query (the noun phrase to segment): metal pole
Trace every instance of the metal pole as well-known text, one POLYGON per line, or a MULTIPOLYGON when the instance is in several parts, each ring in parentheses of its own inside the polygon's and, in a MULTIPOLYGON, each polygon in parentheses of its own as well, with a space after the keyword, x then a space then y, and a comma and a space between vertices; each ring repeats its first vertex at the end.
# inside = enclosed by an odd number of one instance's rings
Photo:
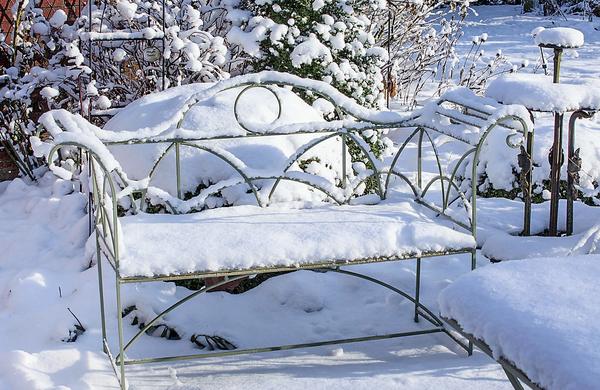
POLYGON ((175 146, 176 168, 176 182, 177 196, 179 199, 183 199, 182 193, 181 182, 181 175, 180 148, 180 144, 179 142, 175 142, 175 146))
POLYGON ((347 184, 347 167, 346 169, 347 161, 347 144, 346 146, 347 139, 345 135, 341 135, 342 147, 342 152, 341 150, 342 156, 342 188, 346 190, 347 184))
MULTIPOLYGON (((563 113, 554 112, 554 137, 551 155, 551 172, 550 176, 551 192, 549 231, 549 236, 558 236, 558 211, 560 191, 560 170, 562 163, 563 154, 562 149, 563 113)), ((553 83, 559 84, 560 80, 560 63, 562 55, 562 48, 554 48, 554 61, 553 83)))
POLYGON ((532 181, 533 159, 533 148, 534 136, 533 131, 528 132, 526 142, 526 149, 525 151, 527 155, 529 165, 525 174, 525 178, 526 183, 523 189, 524 205, 524 224, 523 235, 528 237, 531 233, 531 220, 532 198, 532 181))
POLYGON ((567 199, 566 222, 566 235, 572 235, 573 231, 573 204, 576 197, 576 192, 575 185, 578 181, 579 177, 579 171, 581 168, 581 161, 579 157, 579 150, 575 151, 575 124, 577 119, 582 118, 591 118, 594 114, 581 110, 580 110, 573 113, 570 118, 568 131, 567 164, 567 199))
POLYGON ((388 12, 388 36, 387 45, 388 61, 388 65, 386 85, 386 100, 387 108, 390 109, 391 87, 392 87, 391 78, 391 49, 390 44, 391 46, 392 17, 392 13, 391 8, 388 12))
POLYGON ((420 283, 421 275, 420 277, 421 271, 421 259, 419 256, 416 260, 416 274, 415 293, 414 318, 414 322, 419 322, 419 310, 418 310, 420 303, 420 283))
POLYGON ((165 34, 166 30, 165 28, 166 18, 165 0, 162 0, 162 34, 163 32, 162 42, 161 69, 162 73, 161 78, 161 90, 165 90, 166 84, 166 63, 165 54, 166 38, 165 34))

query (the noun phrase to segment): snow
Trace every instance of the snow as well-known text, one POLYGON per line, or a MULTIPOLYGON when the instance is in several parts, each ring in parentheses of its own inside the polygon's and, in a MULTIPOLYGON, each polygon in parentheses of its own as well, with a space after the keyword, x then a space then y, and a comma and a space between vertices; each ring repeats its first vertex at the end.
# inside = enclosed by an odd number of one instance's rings
POLYGON ((117 62, 121 62, 124 61, 127 55, 126 51, 121 48, 118 48, 114 50, 113 55, 113 60, 117 62))
MULTIPOLYGON (((574 232, 572 236, 556 237, 547 237, 543 235, 549 221, 549 213, 548 202, 532 205, 532 236, 526 237, 518 235, 522 229, 522 213, 518 212, 514 214, 510 213, 520 208, 516 205, 521 202, 504 199, 479 199, 478 204, 478 220, 480 225, 478 231, 478 244, 481 248, 481 253, 488 258, 496 260, 513 260, 536 257, 549 257, 570 256, 586 254, 600 254, 600 227, 597 222, 600 218, 600 209, 596 207, 590 207, 580 202, 574 202, 574 232)), ((561 231, 566 230, 566 200, 559 200, 559 217, 558 226, 561 231)))
POLYGON ((489 85, 486 91, 486 96, 507 104, 521 104, 532 110, 551 112, 567 112, 582 109, 589 109, 593 110, 600 109, 600 83, 597 79, 577 78, 562 79, 560 84, 553 83, 551 77, 540 74, 511 74, 495 78, 489 85))
POLYGON ((318 60, 325 65, 329 63, 333 60, 330 50, 318 40, 315 34, 310 34, 306 40, 295 46, 290 56, 293 66, 298 68, 305 64, 310 65, 314 60, 318 60))
MULTIPOLYGON (((351 127, 358 129, 376 124, 396 127, 441 124, 440 131, 473 144, 477 143, 481 131, 505 115, 518 115, 531 127, 526 110, 518 106, 501 106, 489 100, 482 100, 471 92, 463 88, 454 89, 441 97, 428 103, 423 109, 408 113, 367 109, 344 95, 327 83, 303 78, 289 74, 270 71, 264 71, 227 79, 215 84, 191 84, 148 95, 134 102, 107 123, 104 130, 91 125, 86 128, 104 142, 122 142, 143 139, 157 141, 175 138, 186 138, 205 139, 246 135, 246 131, 237 123, 233 114, 233 100, 241 92, 244 85, 257 84, 287 84, 310 89, 322 94, 355 119, 325 122, 320 112, 303 101, 289 89, 274 86, 270 87, 282 102, 282 112, 277 120, 277 102, 270 92, 259 88, 252 89, 247 97, 245 110, 240 109, 240 121, 253 132, 283 134, 290 134, 300 132, 314 132, 351 127), (449 110, 439 106, 445 99, 484 108, 490 115, 484 119, 469 118, 476 128, 466 128, 461 125, 451 125, 447 117, 449 110), (258 106, 250 104, 254 99, 266 102, 258 106), (151 109, 160 106, 160 110, 151 109), (357 119, 356 126, 352 124, 357 119)), ((450 110, 457 117, 461 115, 457 110, 450 110)), ((44 114, 47 118, 53 114, 44 114)), ((66 114, 61 114, 63 120, 66 114)))
POLYGON ((264 208, 256 206, 236 206, 183 215, 141 214, 119 218, 122 229, 124 253, 120 261, 121 276, 145 276, 260 268, 281 266, 286 267, 318 263, 343 263, 357 259, 399 257, 435 251, 470 249, 474 247, 473 237, 465 230, 445 223, 424 207, 416 205, 412 200, 390 201, 376 205, 324 206, 298 209, 279 204, 264 208))
POLYGON ((101 110, 105 110, 110 108, 111 107, 111 103, 110 99, 106 96, 102 95, 103 96, 99 96, 95 102, 95 107, 101 110))
POLYGON ((135 14, 138 7, 136 3, 132 3, 127 0, 119 0, 117 3, 116 7, 119 12, 123 18, 127 20, 131 20, 135 14))
MULTIPOLYGON (((232 89, 215 94, 208 93, 218 85, 211 83, 198 83, 171 88, 165 91, 147 95, 130 104, 104 126, 105 131, 96 132, 104 141, 113 141, 144 138, 167 138, 176 136, 207 139, 216 137, 244 135, 246 131, 236 122, 234 114, 234 100, 242 91, 242 87, 232 89), (178 121, 184 115, 183 110, 190 106, 181 123, 181 129, 176 129, 178 121)), ((277 117, 277 101, 275 96, 265 89, 252 89, 242 95, 238 109, 242 123, 251 129, 266 125, 270 127, 283 126, 293 123, 322 122, 322 115, 287 89, 273 86, 273 90, 282 102, 282 110, 278 120, 272 123, 277 117), (257 105, 255 101, 260 101, 264 104, 257 105)))
POLYGON ((253 27, 252 30, 246 32, 236 25, 232 27, 227 34, 227 38, 230 43, 241 46, 249 55, 256 57, 260 56, 260 43, 267 35, 268 27, 275 23, 270 21, 267 23, 261 23, 253 27))
POLYGON ((542 258, 504 263, 483 268, 458 279, 440 294, 439 303, 442 316, 456 320, 466 332, 488 343, 496 358, 503 357, 516 365, 535 383, 548 390, 579 389, 592 389, 597 387, 597 380, 600 375, 600 341, 597 322, 600 311, 597 298, 600 293, 600 287, 596 280, 600 272, 600 256, 582 256, 563 258, 542 258))
POLYGON ((534 34, 535 44, 543 46, 554 46, 566 48, 578 48, 584 45, 584 34, 577 29, 564 27, 557 27, 553 28, 537 29, 534 34))
POLYGON ((50 100, 58 96, 59 95, 59 91, 56 89, 52 87, 47 86, 43 88, 42 88, 39 94, 48 100, 50 100))
POLYGON ((145 39, 158 39, 163 38, 164 35, 162 31, 158 30, 149 27, 143 29, 140 31, 118 31, 118 30, 110 32, 84 32, 80 35, 83 40, 101 41, 104 40, 122 40, 145 39))
MULTIPOLYGON (((84 198, 69 191, 72 185, 49 174, 34 184, 18 180, 0 183, 0 335, 0 389, 117 389, 117 384, 107 359, 101 351, 96 268, 85 246, 87 223, 84 198), (70 307, 88 330, 73 343, 61 342, 76 321, 65 308, 70 307)), ((468 358, 445 335, 429 336, 344 345, 342 353, 332 347, 126 368, 132 389, 282 389, 398 389, 448 389, 507 390, 511 388, 499 365, 478 351, 468 358)), ((190 334, 200 332, 222 335, 244 348, 424 328, 412 322, 412 304, 382 288, 338 275, 300 271, 273 278, 244 294, 211 293, 201 297, 164 319, 182 334, 182 341, 170 341, 144 335, 132 351, 132 357, 199 352, 189 341, 190 334)), ((500 48, 506 56, 533 64, 526 71, 534 73, 539 52, 529 32, 539 24, 572 26, 586 33, 586 44, 578 50, 579 58, 564 58, 561 72, 571 79, 600 77, 598 57, 600 38, 594 24, 572 19, 545 18, 531 14, 521 15, 521 6, 474 6, 478 14, 470 14, 457 51, 465 54, 471 46, 470 37, 489 33, 485 51, 493 54, 500 48)), ((478 244, 487 255, 505 255, 509 260, 550 254, 541 249, 564 255, 598 252, 598 209, 576 201, 575 238, 518 237, 522 224, 522 201, 493 198, 478 199, 478 244), (500 244, 492 251, 492 241, 500 244)), ((423 262, 422 300, 437 313, 437 293, 469 270, 470 255, 445 257, 423 262)), ((146 318, 162 310, 190 292, 171 283, 127 285, 122 293, 126 304, 136 304, 138 316, 146 318)), ((593 182, 600 182, 600 142, 597 135, 598 119, 578 121, 577 142, 583 157, 581 188, 589 195, 597 194, 593 182)), ((414 260, 351 267, 409 291, 414 291, 414 260)), ((547 151, 552 139, 552 115, 535 114, 536 134, 534 149, 534 178, 537 183, 548 177, 547 151)), ((503 144, 501 150, 486 154, 485 169, 489 181, 506 185, 517 151, 504 147, 503 135, 489 140, 489 145, 503 144)), ((314 139, 314 135, 272 149, 253 145, 235 146, 235 153, 249 168, 260 170, 252 156, 260 152, 271 167, 273 161, 282 161, 302 143, 314 139)), ((132 118, 143 121, 150 112, 166 127, 149 134, 159 134, 177 121, 178 103, 171 101, 162 117, 159 104, 138 108, 132 118)), ((443 164, 450 163, 466 149, 446 135, 434 138, 443 164)), ((114 276, 105 266, 110 340, 115 341, 114 276)), ((539 235, 548 225, 548 202, 534 205, 532 231, 539 235)), ((411 142, 398 166, 409 178, 416 175, 416 149, 411 142)), ((425 180, 436 174, 436 159, 428 148, 424 153, 425 180)), ((531 276, 542 277, 555 266, 540 261, 531 276)), ((388 133, 396 143, 404 141, 408 130, 402 129, 388 133)), ((72 127, 84 129, 84 123, 66 115, 60 119, 72 127)), ((125 337, 131 337, 138 328, 130 325, 131 315, 126 318, 125 337)), ((406 120, 406 114, 386 113, 387 120, 406 120)), ((479 251, 477 264, 485 269, 491 266, 479 251)), ((265 113, 264 122, 270 122, 277 114, 272 110, 265 113)), ((197 170, 213 163, 209 160, 198 160, 197 170)), ((125 161, 112 146, 110 151, 122 165, 125 161)), ((564 205, 562 201, 559 226, 564 229, 564 205)), ((102 129, 92 127, 89 132, 102 135, 102 129)), ((139 165, 152 163, 140 157, 139 165)), ((261 99, 273 99, 267 91, 261 99)), ((588 272, 597 279, 598 272, 588 272)))
POLYGON ((66 21, 67 20, 67 16, 65 12, 63 10, 59 9, 60 10, 56 10, 52 16, 49 21, 50 25, 55 28, 61 28, 66 21))

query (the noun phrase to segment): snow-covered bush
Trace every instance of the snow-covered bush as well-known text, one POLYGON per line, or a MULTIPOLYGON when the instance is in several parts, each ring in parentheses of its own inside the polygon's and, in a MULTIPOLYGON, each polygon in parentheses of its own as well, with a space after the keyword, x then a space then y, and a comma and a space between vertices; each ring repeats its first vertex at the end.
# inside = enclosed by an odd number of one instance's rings
POLYGON ((600 18, 600 0, 570 0, 568 1, 562 1, 555 5, 560 5, 560 10, 566 14, 571 14, 584 15, 590 18, 590 22, 593 15, 600 18))
MULTIPOLYGON (((161 71, 162 61, 162 2, 149 2, 120 0, 115 2, 102 2, 101 9, 93 5, 91 34, 87 34, 89 19, 86 6, 82 9, 84 14, 74 22, 68 22, 66 13, 60 9, 47 19, 35 1, 16 2, 23 8, 14 10, 13 15, 18 15, 16 26, 16 39, 0 35, 0 140, 18 155, 22 174, 32 175, 31 171, 38 166, 38 161, 32 157, 29 136, 35 132, 35 124, 40 115, 50 109, 61 108, 87 115, 93 108, 102 110, 112 107, 125 105, 139 97, 162 87, 161 71), (90 46, 89 37, 113 38, 136 35, 158 39, 150 41, 140 40, 96 42, 90 46), (92 70, 86 57, 92 47, 92 70), (115 35, 103 36, 97 33, 116 31, 115 35)), ((220 7, 217 2, 212 6, 193 0, 167 0, 165 11, 165 86, 183 84, 196 81, 212 81, 228 77, 223 68, 230 58, 222 37, 214 36, 205 29, 226 33, 227 22, 223 16, 210 10, 220 7)))
MULTIPOLYGON (((165 0, 164 31, 163 35, 163 16, 162 1, 149 2, 140 0, 119 0, 115 2, 103 2, 93 7, 91 17, 92 22, 91 33, 83 33, 82 38, 87 41, 101 38, 107 40, 94 42, 91 46, 95 85, 88 91, 88 95, 95 96, 95 107, 101 109, 124 105, 139 97, 162 88, 172 86, 201 81, 214 81, 229 77, 224 68, 229 58, 223 37, 212 35, 208 30, 216 29, 217 21, 212 19, 214 7, 204 2, 193 0, 165 0), (118 38, 131 38, 140 36, 148 39, 130 40, 121 40, 118 38), (204 16, 211 24, 205 24, 204 16), (163 79, 163 65, 165 70, 163 79)), ((87 24, 89 19, 87 14, 80 18, 87 24)))
POLYGON ((398 101, 407 107, 414 107, 417 103, 417 98, 428 82, 444 79, 452 68, 460 62, 453 48, 461 35, 461 26, 467 11, 468 2, 439 0, 408 1, 400 0, 390 0, 386 8, 374 8, 370 17, 374 20, 373 31, 378 45, 389 50, 391 59, 384 69, 384 73, 388 78, 388 92, 398 101))
POLYGON ((7 147, 15 150, 19 158, 18 164, 22 174, 32 176, 32 170, 40 164, 32 155, 28 137, 35 131, 35 124, 42 113, 50 109, 62 107, 77 112, 80 107, 80 88, 83 76, 89 73, 89 69, 83 65, 83 58, 77 46, 77 26, 65 23, 67 19, 66 13, 61 10, 55 12, 49 19, 45 18, 41 9, 35 7, 34 2, 17 2, 23 8, 19 10, 15 9, 13 15, 19 15, 19 23, 15 25, 16 34, 10 37, 0 36, 0 47, 3 60, 0 66, 0 138, 7 147))
POLYGON ((478 93, 483 93, 487 85, 487 82, 502 74, 519 72, 519 70, 529 66, 529 61, 524 59, 517 63, 504 56, 501 49, 490 55, 485 52, 484 45, 488 38, 488 34, 484 33, 477 36, 473 36, 470 49, 464 57, 458 59, 453 66, 449 69, 448 73, 442 76, 438 84, 438 92, 441 93, 449 87, 457 85, 466 87, 478 93))
MULTIPOLYGON (((376 44, 375 39, 371 32, 371 21, 362 11, 369 7, 369 2, 345 0, 255 0, 240 3, 240 10, 246 12, 240 23, 232 26, 226 37, 229 43, 238 47, 245 60, 239 64, 244 71, 271 69, 313 79, 326 81, 364 106, 378 108, 383 105, 383 78, 381 70, 387 60, 387 52, 376 44)), ((376 155, 381 155, 387 146, 381 133, 374 130, 367 140, 376 155)), ((358 146, 351 144, 349 151, 354 161, 368 162, 358 146)), ((316 97, 307 95, 307 101, 315 100, 316 97)), ((379 3, 374 3, 375 8, 380 7, 379 3)))
POLYGON ((241 7, 247 10, 251 16, 245 20, 238 26, 233 26, 227 35, 228 42, 239 46, 247 56, 247 66, 254 70, 272 69, 328 82, 363 105, 371 107, 378 107, 382 101, 383 81, 381 67, 385 64, 387 53, 375 44, 375 40, 370 31, 370 20, 360 12, 361 1, 333 0, 256 0, 242 3, 241 7))

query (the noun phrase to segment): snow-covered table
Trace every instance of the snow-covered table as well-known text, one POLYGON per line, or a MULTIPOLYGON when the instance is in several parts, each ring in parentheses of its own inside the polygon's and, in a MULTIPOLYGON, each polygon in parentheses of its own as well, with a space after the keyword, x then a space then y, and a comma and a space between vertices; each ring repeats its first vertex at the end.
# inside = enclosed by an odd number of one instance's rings
POLYGON ((499 77, 491 81, 486 91, 486 96, 507 104, 521 104, 532 111, 556 113, 573 112, 579 110, 585 110, 594 111, 600 109, 600 80, 586 78, 568 79, 560 83, 554 83, 551 77, 541 74, 524 74, 518 73, 499 77))
POLYGON ((370 110, 359 105, 325 83, 275 72, 263 72, 229 79, 214 85, 195 85, 179 87, 143 98, 124 109, 102 129, 67 111, 53 111, 43 115, 41 122, 52 136, 51 142, 32 141, 38 155, 45 155, 53 172, 67 179, 77 174, 93 196, 100 290, 103 291, 101 264, 107 262, 116 272, 117 313, 122 313, 121 287, 124 283, 230 278, 195 291, 146 322, 128 343, 123 336, 123 318, 118 316, 118 353, 114 359, 104 331, 102 342, 125 389, 125 364, 132 364, 247 353, 444 332, 469 352, 473 347, 454 338, 435 314, 420 302, 421 259, 452 254, 469 254, 471 269, 476 267, 476 198, 479 175, 478 163, 489 134, 495 130, 510 146, 517 147, 531 126, 526 109, 520 106, 506 106, 458 88, 412 113, 370 110), (429 326, 395 333, 290 345, 157 358, 128 358, 125 353, 133 343, 155 326, 165 325, 165 316, 194 297, 234 280, 263 273, 302 270, 339 273, 373 282, 412 301, 414 322, 424 319, 429 326), (382 281, 345 269, 348 265, 416 259, 415 294, 407 293, 382 281), (407 128, 407 139, 390 158, 382 160, 375 156, 367 141, 390 128, 407 128), (436 151, 436 135, 464 142, 467 150, 458 163, 444 171, 436 151), (63 149, 63 157, 82 149, 92 174, 88 181, 87 168, 69 171, 70 164, 56 165, 57 150, 63 149), (422 169, 423 152, 428 146, 436 156, 440 175, 425 179, 422 169), (401 170, 400 160, 406 157, 410 141, 417 141, 417 171, 415 176, 401 170), (295 93, 307 89, 321 98, 310 106, 295 93), (324 111, 338 118, 326 121, 324 111), (473 178, 462 186, 459 177, 473 178))
MULTIPOLYGON (((578 182, 581 163, 579 156, 579 150, 575 148, 575 129, 576 121, 581 118, 589 118, 600 109, 600 81, 593 79, 572 79, 560 84, 547 76, 539 74, 511 74, 494 79, 487 88, 486 95, 498 101, 508 104, 519 104, 525 106, 531 111, 553 113, 555 117, 554 141, 550 155, 552 169, 550 177, 552 194, 550 212, 550 223, 549 227, 550 235, 557 235, 559 186, 560 180, 560 167, 563 163, 562 150, 563 121, 565 113, 572 112, 569 119, 567 156, 568 172, 567 181, 567 236, 573 233, 573 202, 577 194, 575 186, 578 182), (559 153, 552 153, 554 149, 562 151, 559 153)), ((583 43, 583 38, 574 33, 574 37, 567 34, 546 34, 548 42, 552 37, 558 41, 574 44, 579 42, 583 43)), ((538 37, 545 32, 553 33, 560 28, 543 30, 538 37)), ((528 143, 533 143, 533 133, 528 143)), ((558 80, 556 74, 554 79, 558 80)))
POLYGON ((576 390, 597 389, 600 377, 600 328, 598 321, 600 314, 600 256, 590 255, 559 258, 542 258, 505 262, 481 268, 460 278, 440 293, 439 300, 441 315, 461 333, 474 341, 475 345, 500 363, 517 389, 516 377, 534 389, 563 390, 571 389, 576 390))

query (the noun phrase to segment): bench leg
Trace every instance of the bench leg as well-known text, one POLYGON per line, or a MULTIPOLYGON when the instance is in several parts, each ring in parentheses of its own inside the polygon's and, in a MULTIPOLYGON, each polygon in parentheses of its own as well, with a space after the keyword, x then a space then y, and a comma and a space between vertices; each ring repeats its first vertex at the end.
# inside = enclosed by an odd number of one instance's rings
POLYGON ((511 384, 515 390, 524 390, 524 388, 522 384, 520 383, 519 379, 512 374, 506 369, 503 366, 503 369, 505 373, 511 384))
POLYGON ((414 322, 419 322, 419 314, 418 310, 420 301, 420 283, 421 275, 420 277, 421 271, 421 258, 417 258, 416 263, 416 273, 415 294, 414 316, 414 322))
POLYGON ((102 260, 101 252, 100 247, 98 243, 98 231, 96 228, 96 257, 97 261, 98 277, 100 308, 101 321, 102 339, 102 348, 104 353, 107 353, 108 351, 106 347, 107 340, 106 331, 105 308, 104 302, 103 283, 102 260))
MULTIPOLYGON (((471 253, 471 271, 475 270, 477 266, 477 252, 475 248, 471 253)), ((467 353, 468 351, 468 356, 472 356, 474 347, 473 343, 474 342, 469 339, 467 353)))
POLYGON ((120 372, 120 388, 123 390, 127 389, 125 376, 124 353, 123 325, 122 311, 121 292, 121 284, 119 276, 117 274, 116 279, 116 295, 117 317, 118 334, 119 344, 119 354, 117 358, 120 372))

